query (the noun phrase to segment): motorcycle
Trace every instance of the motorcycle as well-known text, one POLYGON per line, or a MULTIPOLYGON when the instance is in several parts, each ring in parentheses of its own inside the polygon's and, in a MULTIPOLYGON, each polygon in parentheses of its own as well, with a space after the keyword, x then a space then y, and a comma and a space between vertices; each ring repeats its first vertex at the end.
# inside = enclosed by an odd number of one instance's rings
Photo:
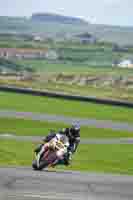
POLYGON ((58 163, 58 161, 60 161, 64 159, 64 155, 67 153, 67 149, 69 145, 68 139, 67 137, 63 135, 64 136, 59 136, 59 138, 55 138, 53 139, 49 142, 43 145, 40 151, 36 154, 35 155, 35 160, 33 160, 32 166, 34 170, 41 170, 47 167, 51 167, 57 165, 58 163))

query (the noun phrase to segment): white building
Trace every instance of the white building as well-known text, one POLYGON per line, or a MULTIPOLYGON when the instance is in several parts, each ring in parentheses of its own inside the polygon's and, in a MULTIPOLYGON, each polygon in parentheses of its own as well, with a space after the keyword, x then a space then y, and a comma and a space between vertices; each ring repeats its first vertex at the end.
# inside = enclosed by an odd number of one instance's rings
POLYGON ((39 41, 37 42, 43 41, 43 38, 40 36, 34 36, 34 41, 39 41))
POLYGON ((45 56, 47 59, 54 60, 58 59, 58 55, 56 51, 54 50, 49 50, 46 54, 45 56))
POLYGON ((132 60, 128 59, 122 61, 117 65, 120 67, 124 68, 128 68, 133 67, 133 63, 132 60))

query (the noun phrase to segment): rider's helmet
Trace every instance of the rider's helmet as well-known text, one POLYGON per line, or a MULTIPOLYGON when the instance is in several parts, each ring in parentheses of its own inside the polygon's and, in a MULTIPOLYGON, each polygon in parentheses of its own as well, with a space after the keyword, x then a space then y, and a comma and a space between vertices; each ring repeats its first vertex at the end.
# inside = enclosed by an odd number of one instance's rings
POLYGON ((78 130, 79 132, 80 128, 80 124, 78 123, 72 123, 72 127, 71 128, 75 130, 78 130))

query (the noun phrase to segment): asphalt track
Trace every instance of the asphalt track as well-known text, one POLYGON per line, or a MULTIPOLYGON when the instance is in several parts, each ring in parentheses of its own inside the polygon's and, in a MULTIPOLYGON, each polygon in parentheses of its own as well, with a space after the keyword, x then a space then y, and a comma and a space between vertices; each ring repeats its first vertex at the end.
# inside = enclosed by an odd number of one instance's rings
MULTIPOLYGON (((81 139, 80 143, 83 144, 133 144, 133 138, 109 138, 111 139, 105 138, 99 138, 101 139, 93 138, 89 138, 91 139, 86 138, 85 139, 81 139)), ((0 134, 0 138, 3 139, 8 139, 22 141, 40 142, 42 142, 42 139, 45 137, 39 136, 18 136, 10 134, 0 134)))
POLYGON ((108 175, 102 174, 93 174, 76 172, 66 171, 44 171, 40 172, 34 171, 30 168, 0 168, 0 200, 38 200, 42 199, 47 200, 133 200, 133 177, 131 176, 108 175))
POLYGON ((89 119, 79 118, 69 117, 53 115, 44 114, 28 112, 19 112, 13 111, 1 110, 0 113, 0 117, 16 118, 25 119, 29 119, 43 121, 56 122, 60 122, 68 124, 72 124, 72 122, 78 122, 83 126, 88 126, 100 128, 105 128, 115 130, 125 131, 132 132, 133 134, 133 124, 131 124, 120 122, 115 122, 108 120, 103 120, 89 119))
MULTIPOLYGON (((66 171, 47 171, 47 170, 40 172, 34 171, 30 168, 0 168, 0 200, 42 200, 40 199, 48 200, 133 200, 133 176, 108 175, 102 174, 93 174, 76 172, 66 171)), ((21 112, 7 111, 0 111, 0 117, 9 117, 26 118, 36 120, 46 121, 70 123, 73 121, 79 121, 81 125, 94 126, 98 128, 110 128, 114 130, 125 130, 133 132, 133 126, 125 123, 117 123, 109 121, 103 120, 93 120, 74 118, 69 118, 62 116, 49 115, 28 113, 21 112)), ((122 138, 112 140, 112 142, 120 142, 125 141, 129 143, 133 143, 133 139, 131 138, 126 139, 122 138)), ((92 143, 97 142, 93 139, 88 141, 92 143)), ((21 137, 21 140, 27 140, 28 138, 21 137)), ((105 143, 111 141, 111 140, 104 140, 105 143)), ((100 143, 103 144, 103 138, 100 143)), ((33 137, 28 139, 30 140, 33 139, 33 137)), ((8 135, 3 137, 9 137, 8 135)), ((12 138, 15 136, 11 136, 12 138)), ((40 140, 42 138, 38 138, 40 140)), ((36 140, 38 139, 34 138, 36 140)))

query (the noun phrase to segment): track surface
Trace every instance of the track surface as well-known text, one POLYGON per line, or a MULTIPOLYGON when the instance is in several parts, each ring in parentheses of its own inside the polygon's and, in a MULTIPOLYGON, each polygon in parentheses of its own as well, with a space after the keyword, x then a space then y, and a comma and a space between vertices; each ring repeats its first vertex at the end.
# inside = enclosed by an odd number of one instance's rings
MULTIPOLYGON (((81 142, 79 143, 84 144, 133 144, 133 138, 116 138, 118 139, 114 138, 109 139, 101 138, 100 139, 94 138, 89 139, 85 138, 87 139, 81 139, 81 142)), ((41 136, 17 136, 10 134, 1 134, 0 137, 2 139, 11 139, 21 141, 27 141, 38 142, 42 142, 42 138, 45 138, 41 136)))
POLYGON ((130 124, 121 122, 114 122, 107 120, 102 120, 88 119, 69 117, 53 115, 43 114, 38 113, 24 112, 9 111, 5 110, 1 110, 0 113, 0 117, 5 117, 27 119, 37 120, 44 121, 57 122, 61 122, 65 123, 70 124, 75 121, 80 123, 81 125, 94 127, 101 128, 106 128, 114 130, 121 130, 126 131, 133 132, 133 124, 130 124))
POLYGON ((33 171, 29 168, 0 168, 0 199, 3 200, 38 200, 42 199, 49 200, 133 200, 133 177, 125 176, 112 175, 96 174, 92 174, 76 172, 65 172, 61 171, 53 172, 43 171, 41 172, 33 171))
MULTIPOLYGON (((64 172, 58 171, 52 172, 44 171, 40 172, 34 171, 29 168, 0 168, 0 200, 42 200, 40 199, 48 200, 133 200, 133 177, 131 176, 106 175, 102 174, 101 175, 76 172, 64 172)), ((111 121, 101 120, 93 120, 74 118, 69 118, 62 116, 50 115, 27 113, 23 112, 7 111, 0 111, 0 117, 7 117, 26 118, 28 119, 57 122, 72 123, 72 121, 79 121, 81 125, 94 126, 101 128, 110 128, 114 130, 125 130, 133 132, 133 126, 125 123, 116 123, 111 121)), ((124 140, 129 143, 133 142, 132 138, 130 139, 121 139, 120 143, 124 140)), ((112 140, 105 140, 101 139, 101 144, 111 141, 112 140)), ((92 140, 88 140, 92 143, 97 141, 92 140)), ((116 138, 113 142, 119 141, 116 138)), ((28 140, 24 137, 20 139, 28 140)))

